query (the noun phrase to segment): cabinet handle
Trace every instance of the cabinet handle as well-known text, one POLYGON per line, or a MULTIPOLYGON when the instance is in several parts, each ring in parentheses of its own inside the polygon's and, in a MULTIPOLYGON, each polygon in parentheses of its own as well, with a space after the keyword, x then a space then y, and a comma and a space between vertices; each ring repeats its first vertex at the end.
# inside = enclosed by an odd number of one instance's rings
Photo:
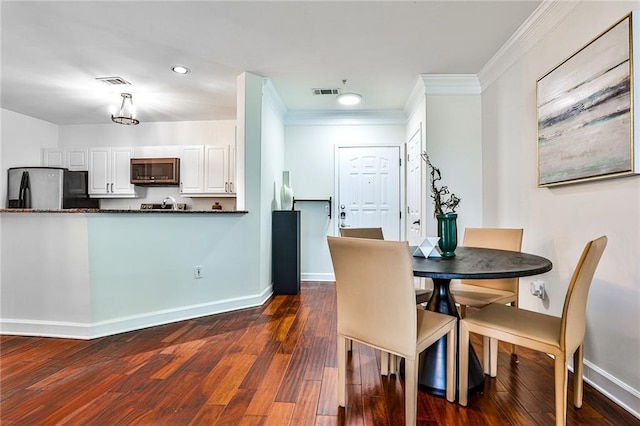
POLYGON ((105 191, 108 193, 109 191, 109 185, 107 182, 105 191))
POLYGON ((230 193, 234 192, 233 187, 233 182, 229 182, 229 186, 230 190, 229 192, 232 192, 230 193))
POLYGON ((228 182, 225 182, 225 192, 229 192, 228 187, 228 182))
POLYGON ((113 193, 114 192, 113 187, 113 185, 115 184, 111 183, 111 193, 113 193))

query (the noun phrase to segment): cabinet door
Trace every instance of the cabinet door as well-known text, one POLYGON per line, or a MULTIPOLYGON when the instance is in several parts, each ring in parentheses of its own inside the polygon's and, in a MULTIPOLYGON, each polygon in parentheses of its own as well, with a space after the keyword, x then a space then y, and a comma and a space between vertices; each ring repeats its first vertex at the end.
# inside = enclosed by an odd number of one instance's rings
POLYGON ((69 170, 76 171, 84 171, 88 170, 88 149, 80 148, 66 148, 66 166, 69 170))
POLYGON ((130 183, 130 160, 132 156, 132 148, 112 148, 111 159, 112 159, 111 166, 111 183, 110 191, 114 194, 134 194, 134 185, 130 183))
POLYGON ((109 193, 110 173, 110 150, 107 148, 96 148, 89 151, 89 169, 88 182, 89 186, 88 191, 90 195, 105 195, 109 193))
POLYGON ((236 164, 236 157, 235 144, 231 144, 229 149, 228 176, 229 186, 228 184, 229 191, 227 192, 235 194, 236 192, 235 184, 236 178, 235 180, 236 164))
POLYGON ((226 193, 230 192, 228 175, 229 153, 228 146, 205 146, 205 192, 210 193, 226 193))
POLYGON ((200 145, 201 146, 182 146, 180 158, 180 192, 184 194, 204 193, 204 147, 200 145))
POLYGON ((43 149, 42 166, 47 167, 65 167, 65 150, 56 148, 54 149, 43 149))

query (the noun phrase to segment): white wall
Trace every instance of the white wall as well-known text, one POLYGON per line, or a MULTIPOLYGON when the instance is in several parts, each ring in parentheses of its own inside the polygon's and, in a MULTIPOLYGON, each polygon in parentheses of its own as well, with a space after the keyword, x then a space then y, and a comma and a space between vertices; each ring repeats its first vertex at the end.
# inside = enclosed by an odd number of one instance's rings
MULTIPOLYGON (((285 169, 291 171, 291 181, 294 197, 302 199, 336 199, 334 192, 334 164, 335 146, 340 145, 358 145, 391 143, 396 144, 405 142, 405 125, 295 125, 287 126, 285 130, 285 169)), ((326 235, 334 235, 335 203, 333 217, 330 221, 326 212, 324 203, 296 203, 296 210, 301 210, 301 267, 303 280, 332 280, 333 271, 326 241, 326 235)))
MULTIPOLYGON (((445 185, 462 200, 457 210, 458 240, 461 244, 465 227, 477 227, 482 225, 482 163, 481 100, 480 95, 428 95, 426 101, 426 148, 432 164, 440 170, 442 177, 441 185, 445 185)), ((437 226, 433 214, 433 200, 428 197, 426 218, 429 235, 437 235, 437 226)), ((429 188, 429 175, 427 169, 426 188, 429 188)))
POLYGON ((6 204, 6 180, 7 176, 6 171, 9 167, 41 166, 41 148, 54 148, 58 146, 58 126, 54 124, 1 108, 0 172, 0 193, 3 197, 0 205, 4 208, 6 204))
MULTIPOLYGON (((0 206, 5 207, 7 198, 7 169, 11 167, 30 166, 36 166, 40 165, 41 148, 56 147, 58 143, 58 126, 48 122, 4 109, 0 109, 0 198, 0 206)), ((0 215, 0 241, 2 238, 2 219, 0 215)), ((0 244, 0 260, 4 254, 0 244)), ((2 274, 0 274, 0 288, 2 288, 2 274)))
POLYGON ((271 96, 263 96, 261 117, 262 121, 261 148, 262 163, 261 180, 261 195, 260 210, 263 235, 261 242, 261 269, 264 275, 269 278, 269 283, 272 283, 272 235, 270 231, 272 227, 272 211, 280 209, 280 192, 282 181, 282 172, 284 168, 284 149, 285 133, 282 115, 279 108, 279 98, 273 99, 277 95, 270 85, 265 85, 264 90, 270 90, 271 96))
POLYGON ((512 57, 518 57, 482 94, 483 172, 483 225, 488 226, 524 226, 523 250, 544 255, 553 261, 554 269, 543 276, 548 294, 544 302, 530 295, 527 280, 521 280, 520 307, 559 316, 570 276, 586 242, 605 234, 610 240, 593 281, 588 302, 585 348, 585 374, 588 379, 638 415, 640 406, 640 273, 640 177, 631 177, 551 188, 537 188, 536 121, 536 80, 633 9, 640 8, 640 1, 627 2, 581 2, 556 26, 544 29, 545 35, 539 42, 522 44, 512 57))

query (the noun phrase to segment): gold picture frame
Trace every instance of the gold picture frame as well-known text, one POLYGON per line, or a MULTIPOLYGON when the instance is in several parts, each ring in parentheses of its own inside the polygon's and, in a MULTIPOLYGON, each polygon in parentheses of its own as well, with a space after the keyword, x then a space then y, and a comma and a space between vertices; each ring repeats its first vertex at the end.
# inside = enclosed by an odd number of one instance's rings
POLYGON ((537 112, 538 187, 543 187, 638 174, 639 152, 635 144, 640 138, 634 136, 633 115, 633 104, 640 96, 633 96, 633 73, 634 39, 636 35, 633 28, 636 13, 632 12, 621 19, 560 64, 536 81, 537 112))

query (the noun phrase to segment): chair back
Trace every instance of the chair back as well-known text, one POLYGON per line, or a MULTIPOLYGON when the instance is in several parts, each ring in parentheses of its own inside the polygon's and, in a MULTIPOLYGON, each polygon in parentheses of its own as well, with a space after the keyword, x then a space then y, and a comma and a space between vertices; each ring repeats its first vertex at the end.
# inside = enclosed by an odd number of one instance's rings
POLYGON ((586 306, 589 289, 597 267, 608 241, 606 235, 589 242, 585 247, 574 271, 566 294, 563 310, 561 325, 561 336, 560 343, 562 348, 569 354, 581 345, 584 339, 586 324, 586 306))
POLYGON ((413 280, 412 258, 407 242, 390 241, 356 238, 344 238, 327 236, 336 282, 337 306, 337 328, 340 335, 407 358, 414 358, 416 350, 417 324, 417 312, 413 280))
MULTIPOLYGON (((466 228, 464 233, 463 246, 468 247, 473 247, 495 249, 514 251, 521 251, 523 232, 522 228, 515 229, 509 228, 466 228)), ((506 279, 476 280, 460 280, 465 284, 474 285, 517 293, 519 282, 519 278, 510 278, 506 279)))
POLYGON ((384 240, 382 228, 378 227, 372 227, 370 228, 340 228, 340 236, 345 237, 349 237, 362 238, 384 240))

